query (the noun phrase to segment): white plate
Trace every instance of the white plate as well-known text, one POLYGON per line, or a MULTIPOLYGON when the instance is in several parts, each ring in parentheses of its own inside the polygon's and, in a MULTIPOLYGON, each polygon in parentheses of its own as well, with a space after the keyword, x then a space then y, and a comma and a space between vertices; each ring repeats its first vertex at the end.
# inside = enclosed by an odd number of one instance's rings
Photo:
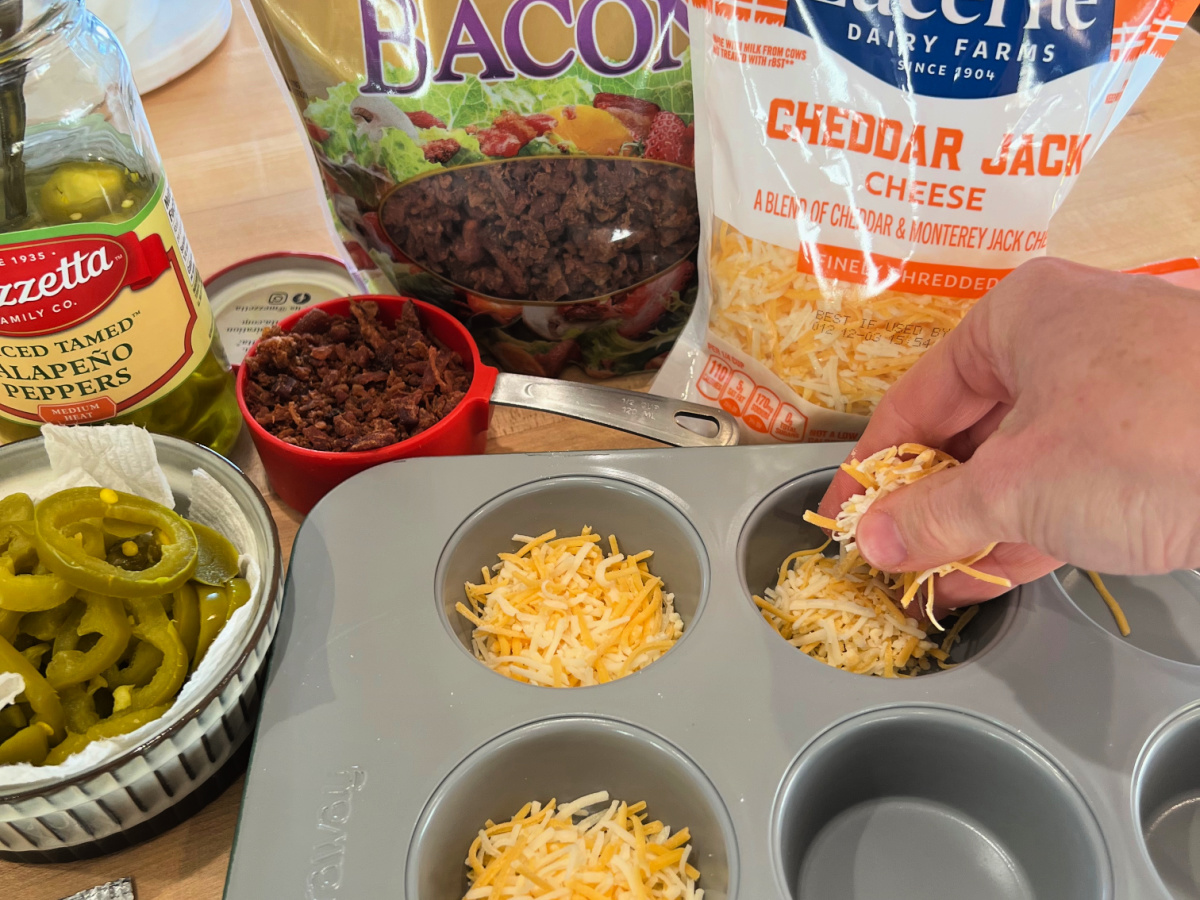
POLYGON ((229 29, 232 17, 232 0, 166 0, 157 5, 153 19, 143 28, 129 36, 125 47, 139 92, 145 94, 180 76, 201 62, 219 46, 229 29))

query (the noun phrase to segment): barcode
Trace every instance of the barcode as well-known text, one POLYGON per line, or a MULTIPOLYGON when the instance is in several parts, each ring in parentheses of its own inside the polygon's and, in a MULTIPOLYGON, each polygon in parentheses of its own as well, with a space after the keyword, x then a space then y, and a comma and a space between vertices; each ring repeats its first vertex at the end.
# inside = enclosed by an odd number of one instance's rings
POLYGON ((168 184, 164 191, 164 204, 184 266, 187 271, 193 294, 200 295, 202 287, 199 275, 192 252, 182 225, 172 193, 168 184))

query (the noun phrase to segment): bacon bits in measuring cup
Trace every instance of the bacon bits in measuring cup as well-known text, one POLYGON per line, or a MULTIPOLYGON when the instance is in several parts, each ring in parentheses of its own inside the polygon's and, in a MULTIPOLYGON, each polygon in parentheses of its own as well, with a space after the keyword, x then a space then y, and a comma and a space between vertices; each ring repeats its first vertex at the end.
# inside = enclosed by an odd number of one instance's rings
POLYGON ((246 357, 245 401, 254 420, 273 436, 301 448, 323 451, 367 451, 396 443, 428 429, 454 409, 469 388, 471 377, 458 354, 438 345, 422 328, 413 304, 407 302, 393 326, 379 321, 377 304, 371 301, 350 301, 350 317, 332 315, 317 307, 286 332, 275 326, 266 330, 253 355, 246 357))

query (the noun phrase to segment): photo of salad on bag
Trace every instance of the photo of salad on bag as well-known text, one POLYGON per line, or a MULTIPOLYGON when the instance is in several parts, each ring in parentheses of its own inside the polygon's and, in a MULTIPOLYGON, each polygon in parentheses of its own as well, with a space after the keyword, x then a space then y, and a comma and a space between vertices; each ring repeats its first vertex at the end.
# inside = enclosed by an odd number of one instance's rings
POLYGON ((692 86, 684 7, 655 1, 463 0, 456 4, 383 0, 317 4, 310 0, 255 0, 256 11, 302 115, 334 215, 352 259, 374 290, 414 295, 457 314, 502 369, 555 377, 572 363, 600 377, 658 368, 687 320, 696 297, 696 256, 700 233, 693 169, 692 86), (355 28, 363 56, 356 60, 343 32, 355 28), (325 35, 331 46, 320 62, 309 54, 325 35), (297 39, 296 24, 307 16, 306 39, 297 39), (320 81, 334 73, 349 77, 328 85, 320 81))

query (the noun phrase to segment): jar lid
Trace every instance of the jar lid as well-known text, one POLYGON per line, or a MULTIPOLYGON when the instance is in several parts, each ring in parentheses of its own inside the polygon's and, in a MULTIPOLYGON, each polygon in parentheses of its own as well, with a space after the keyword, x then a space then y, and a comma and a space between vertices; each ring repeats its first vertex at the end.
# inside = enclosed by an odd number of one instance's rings
POLYGON ((364 293, 342 262, 332 257, 316 254, 281 252, 250 258, 222 270, 206 281, 206 288, 222 344, 232 365, 239 365, 264 329, 304 307, 329 300, 364 293))

